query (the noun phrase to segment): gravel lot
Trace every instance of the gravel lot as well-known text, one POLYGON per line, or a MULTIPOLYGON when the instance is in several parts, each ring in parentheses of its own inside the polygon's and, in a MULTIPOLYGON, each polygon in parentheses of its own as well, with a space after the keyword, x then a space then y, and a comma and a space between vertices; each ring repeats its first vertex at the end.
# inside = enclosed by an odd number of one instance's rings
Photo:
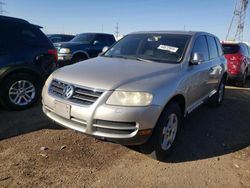
POLYGON ((76 132, 58 127, 43 115, 39 104, 30 110, 19 112, 8 112, 0 109, 0 187, 179 187, 250 187, 250 80, 247 88, 227 87, 224 104, 219 109, 203 106, 196 110, 186 121, 176 148, 165 163, 156 161, 137 151, 117 144, 103 142, 76 132), (47 147, 42 151, 40 147, 47 147))

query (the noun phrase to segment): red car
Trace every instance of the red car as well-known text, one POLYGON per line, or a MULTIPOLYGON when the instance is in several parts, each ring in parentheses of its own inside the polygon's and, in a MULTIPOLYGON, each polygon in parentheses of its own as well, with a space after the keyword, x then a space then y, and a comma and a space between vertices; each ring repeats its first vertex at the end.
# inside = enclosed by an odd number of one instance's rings
POLYGON ((238 85, 243 87, 245 85, 247 76, 250 74, 250 56, 249 47, 244 43, 222 43, 223 50, 226 58, 227 59, 228 71, 228 77, 229 81, 235 81, 237 84, 238 85))

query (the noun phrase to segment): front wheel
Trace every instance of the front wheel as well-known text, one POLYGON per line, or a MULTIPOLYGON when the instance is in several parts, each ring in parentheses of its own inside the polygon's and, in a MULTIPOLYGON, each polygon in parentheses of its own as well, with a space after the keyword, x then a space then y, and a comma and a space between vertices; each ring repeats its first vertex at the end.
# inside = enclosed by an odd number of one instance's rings
POLYGON ((159 119, 151 137, 146 143, 140 146, 142 152, 146 152, 148 153, 154 158, 161 161, 165 159, 169 153, 173 150, 174 146, 175 146, 176 140, 179 134, 181 126, 182 116, 181 110, 178 104, 176 103, 171 103, 166 106, 166 107, 159 119))

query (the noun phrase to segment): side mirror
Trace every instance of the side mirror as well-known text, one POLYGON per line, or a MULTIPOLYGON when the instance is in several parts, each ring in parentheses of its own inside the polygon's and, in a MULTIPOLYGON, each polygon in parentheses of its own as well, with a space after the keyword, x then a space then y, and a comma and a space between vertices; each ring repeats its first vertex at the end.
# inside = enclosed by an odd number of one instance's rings
POLYGON ((102 49, 102 53, 105 53, 109 48, 110 47, 106 46, 102 49))
POLYGON ((104 54, 109 48, 110 47, 106 46, 101 50, 103 51, 98 54, 100 56, 104 54))
POLYGON ((93 43, 93 46, 95 46, 99 44, 99 41, 95 40, 93 43))
POLYGON ((204 55, 202 53, 194 52, 193 54, 192 52, 191 60, 190 61, 191 65, 197 65, 201 64, 201 62, 205 61, 204 55))

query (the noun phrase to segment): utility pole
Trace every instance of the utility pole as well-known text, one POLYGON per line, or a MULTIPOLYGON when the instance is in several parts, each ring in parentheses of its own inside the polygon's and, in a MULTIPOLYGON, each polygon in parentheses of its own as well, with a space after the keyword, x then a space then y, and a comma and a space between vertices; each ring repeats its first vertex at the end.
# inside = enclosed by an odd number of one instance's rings
POLYGON ((120 33, 119 32, 120 26, 119 28, 119 23, 117 23, 115 29, 115 35, 117 40, 118 40, 120 33))
POLYGON ((3 7, 5 4, 6 6, 6 3, 2 1, 0 1, 0 15, 5 15, 3 14, 8 12, 4 10, 3 7))
POLYGON ((226 36, 226 40, 243 41, 243 34, 245 22, 247 6, 248 6, 248 0, 237 0, 236 3, 232 19, 230 23, 230 25, 226 36), (232 32, 235 32, 234 36, 231 35, 232 32), (236 32, 235 30, 236 28, 236 32))

